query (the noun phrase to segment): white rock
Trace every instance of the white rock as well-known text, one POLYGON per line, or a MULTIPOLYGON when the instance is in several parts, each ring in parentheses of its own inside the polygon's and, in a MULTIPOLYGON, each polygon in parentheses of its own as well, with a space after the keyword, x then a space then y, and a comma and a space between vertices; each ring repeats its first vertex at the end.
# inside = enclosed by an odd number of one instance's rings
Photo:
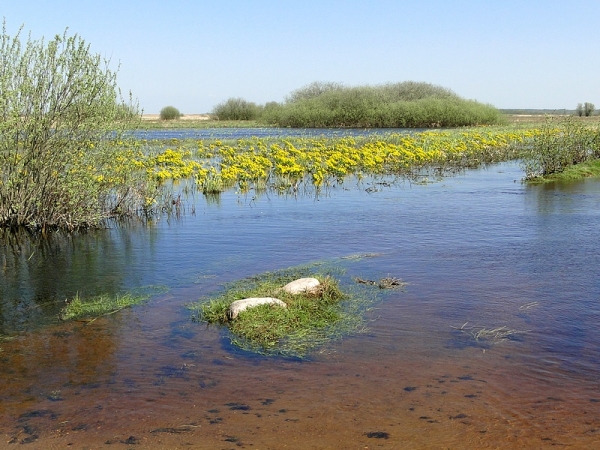
POLYGON ((228 315, 230 319, 234 319, 238 317, 239 313, 249 308, 265 304, 272 304, 277 305, 283 307, 287 307, 286 303, 278 299, 270 297, 265 297, 263 298, 249 298, 235 301, 231 304, 229 308, 228 315))
POLYGON ((317 290, 320 283, 316 278, 302 278, 291 282, 285 285, 282 289, 286 292, 292 294, 309 293, 313 293, 317 290))

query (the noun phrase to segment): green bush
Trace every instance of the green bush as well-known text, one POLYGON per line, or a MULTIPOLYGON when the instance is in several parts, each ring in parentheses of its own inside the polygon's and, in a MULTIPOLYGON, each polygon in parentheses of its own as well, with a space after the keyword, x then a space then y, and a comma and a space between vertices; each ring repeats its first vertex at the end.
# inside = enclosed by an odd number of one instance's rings
POLYGON ((57 227, 71 229, 96 225, 105 218, 137 208, 132 202, 145 198, 144 184, 134 184, 133 175, 126 180, 125 173, 115 163, 118 153, 124 151, 122 133, 135 127, 139 116, 136 104, 127 105, 121 98, 116 82, 116 74, 108 69, 109 62, 90 52, 89 46, 78 36, 57 35, 50 41, 28 39, 22 46, 19 31, 15 37, 8 36, 4 22, 0 39, 0 161, 0 227, 39 229, 57 227))
POLYGON ((592 129, 573 117, 568 117, 557 122, 554 118, 548 118, 541 128, 542 132, 534 137, 532 144, 522 159, 522 166, 527 180, 532 180, 541 177, 546 177, 561 173, 569 167, 596 158, 600 158, 600 129, 592 129))
POLYGON ((229 98, 229 99, 215 106, 212 111, 212 115, 219 120, 257 120, 260 116, 262 111, 261 107, 252 102, 247 101, 242 98, 229 98))
POLYGON ((180 119, 181 115, 180 111, 176 108, 172 106, 167 106, 160 110, 160 119, 163 120, 175 120, 180 119))
POLYGON ((384 128, 423 127, 453 127, 480 124, 496 124, 504 122, 502 114, 494 107, 470 100, 463 99, 448 89, 426 83, 410 82, 370 86, 346 87, 340 84, 316 82, 293 92, 283 105, 265 111, 261 120, 267 123, 288 127, 380 127, 384 128))

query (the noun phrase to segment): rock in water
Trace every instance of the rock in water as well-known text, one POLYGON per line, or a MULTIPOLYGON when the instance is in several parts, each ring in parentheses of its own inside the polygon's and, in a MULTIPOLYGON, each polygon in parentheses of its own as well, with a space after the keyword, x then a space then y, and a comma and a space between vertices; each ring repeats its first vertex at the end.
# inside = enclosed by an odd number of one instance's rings
POLYGON ((228 313, 228 317, 231 319, 235 319, 241 312, 249 308, 265 304, 272 304, 286 308, 288 306, 282 301, 278 299, 270 297, 265 297, 263 298, 249 298, 235 301, 230 305, 228 313))
POLYGON ((286 292, 291 294, 310 293, 315 293, 320 285, 320 281, 315 278, 301 278, 296 280, 289 283, 282 288, 286 292))

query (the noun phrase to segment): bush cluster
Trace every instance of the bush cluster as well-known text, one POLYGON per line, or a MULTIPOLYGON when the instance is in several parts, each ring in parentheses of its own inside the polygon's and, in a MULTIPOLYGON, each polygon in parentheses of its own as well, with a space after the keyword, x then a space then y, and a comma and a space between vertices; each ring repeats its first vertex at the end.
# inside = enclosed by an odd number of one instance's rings
POLYGON ((259 118, 262 112, 262 108, 254 103, 247 101, 242 98, 229 98, 229 99, 215 106, 212 111, 213 117, 219 120, 255 120, 259 118))
POLYGON ((448 89, 429 83, 409 82, 371 86, 348 87, 335 83, 313 83, 292 93, 284 104, 265 109, 261 120, 267 123, 284 127, 306 127, 310 128, 329 127, 403 128, 408 127, 424 128, 431 127, 454 127, 481 124, 497 124, 503 122, 503 116, 496 108, 471 100, 463 99, 448 89))
POLYGON ((90 52, 89 45, 76 35, 68 36, 66 32, 49 41, 29 39, 22 45, 19 32, 15 37, 8 36, 4 24, 0 38, 1 75, 0 80, 0 137, 0 227, 42 229, 58 227, 71 229, 97 225, 104 218, 125 213, 129 206, 136 208, 137 199, 145 197, 145 182, 124 177, 115 163, 122 154, 114 143, 119 142, 125 130, 131 128, 138 117, 137 106, 133 104, 128 105, 121 99, 116 82, 116 74, 108 70, 108 62, 90 52))
POLYGON ((559 174, 569 167, 593 159, 600 158, 600 130, 594 130, 575 118, 569 117, 558 122, 552 118, 548 118, 538 134, 534 138, 531 146, 522 159, 522 164, 527 180, 559 174))
POLYGON ((160 112, 160 119, 163 120, 175 120, 180 119, 181 115, 180 111, 176 108, 172 106, 165 106, 160 112))

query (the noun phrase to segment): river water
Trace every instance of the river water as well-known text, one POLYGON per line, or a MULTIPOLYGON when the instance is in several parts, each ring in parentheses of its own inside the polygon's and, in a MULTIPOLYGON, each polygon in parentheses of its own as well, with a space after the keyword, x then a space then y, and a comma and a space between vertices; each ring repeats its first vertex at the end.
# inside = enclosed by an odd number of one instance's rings
POLYGON ((597 275, 600 264, 600 182, 596 180, 541 186, 525 186, 517 163, 506 163, 423 184, 398 183, 391 185, 351 181, 321 194, 290 197, 222 194, 218 202, 207 202, 201 195, 190 199, 182 217, 164 217, 143 226, 135 224, 64 238, 55 237, 41 243, 25 239, 7 241, 2 249, 1 331, 6 337, 0 341, 0 447, 55 448, 251 448, 255 449, 420 448, 598 448, 600 444, 600 282, 597 275), (316 261, 327 261, 346 270, 345 278, 398 277, 410 284, 403 290, 389 290, 367 315, 367 329, 324 346, 305 360, 261 357, 233 349, 224 331, 191 321, 186 304, 219 290, 225 281, 316 261), (156 289, 149 303, 87 323, 59 323, 55 317, 66 297, 135 289, 156 289))

